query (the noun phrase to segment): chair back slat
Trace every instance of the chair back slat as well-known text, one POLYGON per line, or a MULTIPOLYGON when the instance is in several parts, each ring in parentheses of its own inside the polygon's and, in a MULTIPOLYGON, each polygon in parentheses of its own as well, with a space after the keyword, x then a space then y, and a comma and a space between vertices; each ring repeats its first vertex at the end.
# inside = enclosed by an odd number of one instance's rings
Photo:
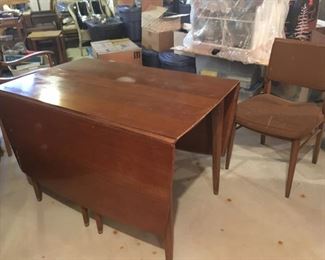
POLYGON ((325 45, 310 43, 312 42, 303 42, 296 40, 280 39, 276 39, 274 43, 268 69, 268 79, 294 85, 296 85, 320 91, 325 91, 325 45))

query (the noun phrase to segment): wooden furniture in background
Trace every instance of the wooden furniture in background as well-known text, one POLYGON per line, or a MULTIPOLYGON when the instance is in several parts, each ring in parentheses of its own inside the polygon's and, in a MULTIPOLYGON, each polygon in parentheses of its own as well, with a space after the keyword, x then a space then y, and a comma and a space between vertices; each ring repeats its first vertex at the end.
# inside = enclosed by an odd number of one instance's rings
MULTIPOLYGON (((41 52, 37 52, 27 55, 20 59, 14 61, 8 62, 0 62, 0 67, 9 69, 11 67, 16 66, 25 62, 29 60, 34 57, 41 56, 46 56, 48 61, 48 66, 51 67, 53 66, 53 63, 51 55, 55 54, 52 52, 47 51, 43 51, 41 52)), ((6 150, 9 157, 13 156, 12 155, 12 151, 10 143, 6 132, 2 122, 0 118, 0 128, 2 132, 6 150)), ((19 78, 35 72, 35 70, 31 71, 29 71, 18 76, 14 77, 0 77, 0 84, 2 84, 19 78)))
POLYGON ((149 7, 157 6, 161 6, 162 8, 163 4, 163 0, 142 0, 141 4, 142 10, 143 11, 149 10, 151 8, 149 7))
POLYGON ((28 45, 30 50, 38 51, 40 50, 38 44, 39 42, 46 41, 51 41, 55 47, 55 51, 58 55, 58 59, 57 64, 61 64, 67 61, 67 57, 66 52, 64 40, 62 33, 60 30, 56 30, 58 31, 50 31, 32 32, 32 33, 28 35, 27 40, 28 45))
POLYGON ((234 119, 240 82, 164 70, 160 70, 119 63, 111 63, 88 59, 82 59, 55 67, 47 71, 36 73, 0 86, 0 114, 21 168, 33 181, 36 190, 46 188, 81 206, 85 225, 88 225, 88 209, 94 211, 99 234, 103 231, 102 217, 108 217, 153 233, 162 239, 166 253, 166 259, 171 260, 173 253, 173 182, 175 149, 204 150, 213 154, 213 180, 214 192, 218 193, 220 166, 220 156, 225 153, 234 119))
MULTIPOLYGON (((265 85, 265 94, 259 95, 239 104, 236 119, 236 124, 261 133, 261 143, 265 145, 265 135, 267 135, 287 140, 291 142, 291 151, 288 174, 286 184, 285 196, 289 198, 293 179, 298 156, 299 149, 313 137, 316 136, 316 141, 314 149, 312 163, 317 163, 324 126, 325 114, 325 100, 323 105, 323 109, 315 104, 305 103, 294 103, 275 96, 271 94, 272 81, 281 82, 287 84, 297 85, 319 91, 325 92, 325 45, 319 45, 307 42, 302 42, 294 40, 286 40, 276 39, 273 47, 265 85)), ((235 131, 234 129, 228 152, 226 166, 227 170, 229 167, 235 131)))
POLYGON ((20 17, 1 18, 0 19, 0 28, 13 28, 17 30, 18 39, 16 40, 23 41, 24 41, 25 37, 24 29, 24 25, 22 16, 18 16, 20 17))

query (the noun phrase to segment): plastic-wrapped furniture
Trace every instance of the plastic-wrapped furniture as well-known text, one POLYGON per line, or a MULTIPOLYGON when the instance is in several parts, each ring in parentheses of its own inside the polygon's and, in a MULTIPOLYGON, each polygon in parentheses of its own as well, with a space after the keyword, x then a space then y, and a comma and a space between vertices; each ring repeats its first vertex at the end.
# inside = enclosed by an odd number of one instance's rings
POLYGON ((191 14, 192 30, 187 36, 184 41, 184 46, 189 49, 198 54, 215 56, 231 60, 240 61, 244 63, 255 63, 267 65, 269 60, 270 52, 274 39, 279 37, 284 39, 284 25, 289 9, 288 0, 257 0, 253 1, 249 0, 192 0, 191 14))
MULTIPOLYGON (((294 40, 286 40, 276 39, 273 47, 269 66, 267 72, 267 79, 265 83, 265 94, 257 95, 250 99, 239 104, 235 123, 240 127, 245 127, 262 134, 260 143, 265 144, 265 136, 267 135, 290 141, 291 143, 291 151, 288 174, 286 184, 285 196, 289 198, 300 148, 310 140, 314 136, 316 136, 316 141, 314 149, 312 162, 316 164, 318 159, 325 120, 325 100, 322 108, 315 104, 307 103, 296 103, 271 95, 271 91, 272 81, 281 82, 288 84, 298 85, 318 91, 325 92, 325 75, 322 68, 325 68, 325 45, 318 45, 308 42, 301 42, 294 40)), ((235 131, 235 126, 227 154, 226 167, 228 170, 230 161, 235 131)))

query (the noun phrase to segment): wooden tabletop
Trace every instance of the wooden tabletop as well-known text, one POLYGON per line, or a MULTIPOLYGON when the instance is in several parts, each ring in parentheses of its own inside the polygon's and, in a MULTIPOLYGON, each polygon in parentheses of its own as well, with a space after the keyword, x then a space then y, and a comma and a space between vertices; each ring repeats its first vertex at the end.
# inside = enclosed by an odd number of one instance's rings
POLYGON ((115 126, 142 133, 174 143, 182 136, 191 129, 214 108, 240 83, 236 81, 221 79, 159 69, 148 68, 136 65, 113 63, 90 59, 83 59, 68 63, 9 82, 0 86, 0 95, 15 94, 31 99, 35 102, 42 102, 46 105, 53 105, 60 109, 66 109, 101 122, 101 123, 115 126))
POLYGON ((39 40, 51 38, 55 38, 60 36, 61 32, 60 30, 56 30, 54 31, 45 31, 33 32, 28 35, 28 39, 39 40))

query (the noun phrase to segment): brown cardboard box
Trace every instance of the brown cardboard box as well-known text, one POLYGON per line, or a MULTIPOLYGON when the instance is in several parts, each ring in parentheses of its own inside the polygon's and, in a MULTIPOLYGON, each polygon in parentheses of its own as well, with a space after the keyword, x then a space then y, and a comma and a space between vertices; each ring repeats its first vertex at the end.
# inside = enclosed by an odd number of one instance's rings
POLYGON ((320 28, 315 29, 312 31, 311 42, 318 44, 325 44, 325 27, 322 27, 320 28))
POLYGON ((173 31, 159 32, 153 32, 146 28, 142 28, 142 44, 145 48, 150 49, 152 49, 158 52, 170 50, 173 46, 173 40, 174 42, 173 35, 173 31))
POLYGON ((163 0, 142 0, 141 7, 142 5, 142 11, 146 11, 147 10, 152 6, 163 6, 163 0))
POLYGON ((178 30, 181 29, 181 18, 168 19, 164 18, 160 18, 160 19, 153 21, 150 25, 150 30, 159 32, 172 31, 178 30))
POLYGON ((188 32, 180 31, 174 31, 174 46, 183 46, 183 42, 185 37, 186 37, 187 33, 188 32))
POLYGON ((91 42, 91 44, 93 51, 93 56, 98 59, 103 60, 110 61, 114 61, 122 63, 129 63, 142 65, 141 49, 129 39, 125 38, 125 39, 110 40, 91 42))
POLYGON ((135 2, 134 0, 118 0, 118 5, 126 5, 133 6, 135 2))
POLYGON ((176 15, 177 16, 167 17, 163 17, 163 15, 166 11, 168 9, 161 7, 155 7, 155 8, 145 12, 142 12, 142 28, 146 28, 150 30, 150 31, 159 32, 173 31, 181 29, 181 18, 176 15))

